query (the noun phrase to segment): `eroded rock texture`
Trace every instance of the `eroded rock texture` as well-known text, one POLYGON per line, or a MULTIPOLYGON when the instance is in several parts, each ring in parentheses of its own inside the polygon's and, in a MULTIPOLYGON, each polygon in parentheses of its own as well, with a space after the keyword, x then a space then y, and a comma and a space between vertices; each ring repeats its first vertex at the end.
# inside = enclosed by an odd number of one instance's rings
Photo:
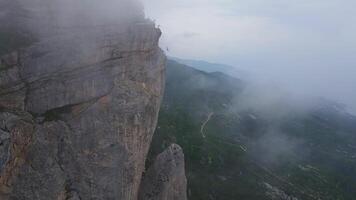
POLYGON ((181 147, 173 143, 169 148, 162 153, 158 155, 152 166, 148 170, 141 184, 139 196, 139 200, 186 200, 187 198, 186 192, 187 182, 185 174, 184 159, 184 155, 181 147))
POLYGON ((85 1, 53 0, 0 0, 0 20, 1 24, 0 39, 4 41, 11 41, 2 45, 0 69, 0 199, 33 200, 105 200, 126 200, 137 199, 140 182, 146 156, 155 127, 164 84, 164 75, 165 57, 158 45, 160 32, 151 21, 145 19, 140 6, 129 0, 112 0, 101 2, 91 0, 85 1))

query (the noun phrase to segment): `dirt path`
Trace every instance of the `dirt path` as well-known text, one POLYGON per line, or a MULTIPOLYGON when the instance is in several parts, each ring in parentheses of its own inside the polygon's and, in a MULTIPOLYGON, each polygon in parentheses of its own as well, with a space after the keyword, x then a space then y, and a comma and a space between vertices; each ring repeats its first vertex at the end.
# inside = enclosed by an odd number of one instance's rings
POLYGON ((206 136, 204 132, 204 129, 206 125, 210 120, 213 115, 214 115, 214 112, 210 112, 212 113, 209 113, 208 117, 204 122, 201 127, 200 133, 201 132, 203 138, 206 138, 206 136))

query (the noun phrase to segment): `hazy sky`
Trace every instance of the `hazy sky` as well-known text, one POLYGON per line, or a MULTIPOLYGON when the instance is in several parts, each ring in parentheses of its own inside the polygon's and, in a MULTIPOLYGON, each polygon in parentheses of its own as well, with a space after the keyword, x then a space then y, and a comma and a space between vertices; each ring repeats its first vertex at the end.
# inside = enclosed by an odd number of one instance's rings
POLYGON ((163 48, 169 47, 169 55, 184 58, 203 60, 228 64, 253 72, 258 76, 278 82, 295 92, 318 95, 344 102, 356 109, 356 0, 351 0, 215 0, 144 0, 147 16, 155 20, 164 32, 161 43, 163 48))

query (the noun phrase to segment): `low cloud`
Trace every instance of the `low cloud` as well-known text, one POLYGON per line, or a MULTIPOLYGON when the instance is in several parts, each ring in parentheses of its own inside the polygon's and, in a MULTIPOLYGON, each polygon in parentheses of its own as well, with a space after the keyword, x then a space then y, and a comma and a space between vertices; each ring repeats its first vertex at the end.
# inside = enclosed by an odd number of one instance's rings
POLYGON ((240 0, 175 0, 171 1, 159 0, 144 0, 148 16, 155 19, 160 24, 163 31, 162 46, 170 48, 168 54, 175 57, 204 60, 232 65, 254 73, 257 79, 273 80, 288 89, 290 93, 325 97, 348 105, 349 109, 356 111, 356 95, 355 91, 356 79, 356 61, 354 57, 356 50, 356 15, 353 9, 356 5, 356 1, 348 0, 316 0, 312 1, 304 0, 293 2, 289 1, 261 0, 244 1, 240 0), (194 33, 199 35, 192 37, 181 37, 186 33, 194 33))
POLYGON ((183 32, 183 37, 186 38, 198 37, 200 34, 199 33, 189 32, 185 32, 184 34, 183 32))
POLYGON ((272 128, 266 132, 263 136, 251 142, 250 146, 251 146, 249 154, 255 158, 256 160, 269 166, 270 167, 276 166, 281 163, 281 161, 286 159, 293 160, 298 159, 297 156, 298 152, 301 156, 302 146, 305 142, 299 139, 293 138, 288 136, 277 129, 272 128))

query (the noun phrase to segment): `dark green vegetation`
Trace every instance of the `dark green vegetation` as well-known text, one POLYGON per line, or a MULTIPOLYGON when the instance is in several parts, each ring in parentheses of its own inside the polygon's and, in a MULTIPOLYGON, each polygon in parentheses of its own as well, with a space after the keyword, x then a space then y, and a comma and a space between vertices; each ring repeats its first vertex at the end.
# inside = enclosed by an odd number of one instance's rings
MULTIPOLYGON (((208 200, 212 199, 223 200, 227 199, 231 200, 240 199, 247 200, 286 199, 294 197, 305 200, 312 199, 334 200, 355 199, 356 195, 356 118, 346 113, 335 104, 321 100, 304 110, 301 106, 295 106, 293 102, 267 105, 267 109, 257 108, 245 105, 240 102, 250 102, 245 96, 247 86, 243 82, 220 73, 207 73, 195 70, 175 62, 168 61, 166 91, 162 105, 157 129, 150 154, 152 156, 162 151, 171 143, 175 142, 182 146, 185 154, 188 183, 188 194, 190 200, 208 200)), ((256 97, 250 101, 265 101, 256 97)))

